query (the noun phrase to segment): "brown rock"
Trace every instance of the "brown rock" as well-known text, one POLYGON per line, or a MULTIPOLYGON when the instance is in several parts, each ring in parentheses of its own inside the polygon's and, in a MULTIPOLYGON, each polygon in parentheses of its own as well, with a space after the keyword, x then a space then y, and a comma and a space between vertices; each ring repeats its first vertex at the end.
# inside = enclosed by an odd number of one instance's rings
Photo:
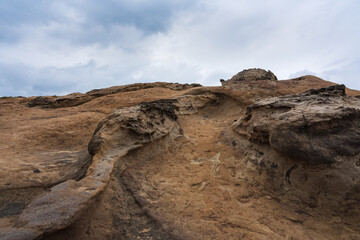
POLYGON ((96 98, 118 93, 136 91, 141 89, 158 88, 170 88, 168 89, 179 91, 202 86, 199 84, 184 84, 172 83, 158 82, 156 83, 140 83, 122 86, 117 86, 108 88, 100 89, 95 89, 88 92, 84 94, 80 93, 75 93, 69 94, 65 96, 55 97, 57 96, 49 97, 37 97, 29 100, 25 99, 22 101, 26 106, 30 107, 53 108, 57 108, 77 106, 83 104, 92 100, 96 98))
POLYGON ((271 71, 267 71, 262 69, 257 68, 253 68, 251 69, 243 70, 235 75, 230 79, 226 81, 221 81, 222 85, 224 86, 229 84, 234 83, 241 81, 249 81, 268 80, 275 81, 278 79, 277 78, 271 71))
POLYGON ((341 86, 319 89, 333 84, 312 76, 282 81, 273 81, 271 76, 259 81, 247 76, 230 87, 199 87, 188 85, 158 83, 150 84, 138 84, 91 91, 85 94, 74 94, 62 97, 48 97, 33 108, 23 106, 34 98, 20 98, 0 99, 0 123, 4 133, 0 137, 2 155, 0 172, 1 186, 7 186, 0 190, 0 239, 183 239, 357 239, 360 232, 359 185, 358 118, 359 98, 347 96, 343 93, 358 94, 341 86))
POLYGON ((315 90, 310 90, 301 94, 285 96, 277 98, 266 99, 248 107, 246 115, 242 121, 235 126, 235 130, 241 133, 249 135, 251 140, 269 143, 271 147, 291 158, 296 159, 312 164, 328 164, 335 163, 338 156, 354 156, 360 153, 360 102, 357 98, 345 97, 345 88, 343 84, 315 90))
POLYGON ((360 102, 358 98, 345 96, 345 88, 342 84, 329 87, 310 90, 300 94, 264 99, 248 107, 245 116, 233 126, 234 131, 250 140, 252 149, 263 148, 262 155, 256 155, 256 151, 247 149, 246 152, 249 157, 255 156, 255 165, 259 164, 258 170, 265 178, 257 180, 268 189, 272 189, 278 192, 286 192, 286 195, 301 202, 313 208, 324 208, 324 212, 333 208, 337 215, 342 207, 352 209, 356 212, 354 205, 360 201, 359 194, 356 193, 360 183, 355 179, 360 173, 360 168, 356 166, 360 153, 360 102))

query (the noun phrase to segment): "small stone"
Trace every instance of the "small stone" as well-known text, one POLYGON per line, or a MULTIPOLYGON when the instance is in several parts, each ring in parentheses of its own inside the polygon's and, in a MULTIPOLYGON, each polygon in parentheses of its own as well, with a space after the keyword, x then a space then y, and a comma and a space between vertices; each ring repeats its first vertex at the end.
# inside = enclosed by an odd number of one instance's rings
POLYGON ((39 173, 42 172, 38 169, 34 169, 33 172, 35 173, 39 173))
POLYGON ((151 231, 151 228, 146 228, 148 229, 143 229, 143 230, 138 233, 140 234, 145 233, 149 233, 147 232, 151 231))
POLYGON ((333 223, 340 223, 342 221, 341 217, 333 217, 332 220, 333 223))

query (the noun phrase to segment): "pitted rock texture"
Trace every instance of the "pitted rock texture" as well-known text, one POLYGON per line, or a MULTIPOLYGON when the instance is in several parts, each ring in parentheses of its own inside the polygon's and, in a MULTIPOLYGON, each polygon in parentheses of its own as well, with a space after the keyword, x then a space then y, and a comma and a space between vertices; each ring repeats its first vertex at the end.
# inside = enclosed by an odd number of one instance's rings
POLYGON ((269 143, 271 147, 291 158, 299 160, 309 164, 334 164, 339 156, 354 156, 360 153, 360 101, 356 98, 345 96, 345 86, 341 85, 337 85, 331 87, 308 91, 304 93, 296 95, 292 95, 276 98, 266 99, 248 107, 246 115, 234 128, 237 132, 248 135, 251 140, 265 143, 269 143))
POLYGON ((283 194, 294 201, 298 201, 313 208, 322 209, 334 215, 355 215, 360 213, 359 205, 360 199, 358 192, 360 184, 358 177, 360 173, 359 163, 360 151, 360 100, 356 97, 345 96, 345 87, 341 85, 336 85, 327 88, 315 89, 299 94, 266 99, 249 106, 244 117, 234 124, 233 130, 243 138, 250 140, 251 148, 246 144, 242 146, 242 150, 247 152, 250 161, 254 162, 261 172, 266 172, 266 177, 259 182, 270 189, 283 194), (256 151, 250 149, 261 149, 256 151))
POLYGON ((221 81, 223 86, 233 83, 244 81, 249 81, 268 80, 275 81, 278 79, 277 78, 271 71, 267 71, 262 69, 257 68, 253 68, 251 69, 243 70, 235 75, 230 79, 226 81, 221 81))
MULTIPOLYGON (((4 238, 16 236, 22 232, 30 230, 37 233, 36 237, 64 228, 71 224, 93 201, 96 196, 104 190, 110 178, 114 165, 118 159, 126 155, 128 151, 140 147, 144 144, 158 139, 167 135, 173 130, 177 117, 175 111, 178 108, 173 104, 174 100, 163 100, 147 103, 143 103, 138 106, 120 109, 111 114, 99 124, 89 144, 89 153, 93 155, 92 162, 84 178, 77 182, 72 180, 69 180, 54 187, 46 194, 36 199, 21 213, 14 226, 18 231, 9 231, 8 237, 3 231, 4 238)), ((35 239, 31 236, 23 239, 35 239)))
POLYGON ((168 100, 163 100, 147 103, 142 103, 138 106, 116 110, 101 122, 99 124, 95 131, 94 135, 89 143, 89 153, 93 155, 97 154, 99 152, 103 152, 114 143, 121 148, 126 148, 145 143, 155 139, 157 139, 169 133, 174 126, 174 122, 177 118, 175 111, 176 107, 173 103, 177 99, 172 99, 168 100))
POLYGON ((180 129, 176 122, 177 118, 178 105, 185 109, 197 109, 205 106, 209 101, 214 100, 215 96, 209 94, 206 96, 183 96, 178 99, 164 99, 151 102, 145 102, 133 107, 122 108, 115 111, 99 123, 88 146, 88 150, 92 157, 91 165, 87 170, 85 177, 78 181, 68 180, 50 189, 50 192, 39 197, 26 207, 17 220, 13 228, 2 232, 3 236, 10 239, 17 236, 23 232, 29 231, 37 234, 23 236, 22 239, 32 239, 55 231, 66 227, 76 220, 82 212, 92 204, 94 200, 105 188, 109 181, 115 165, 118 160, 126 155, 129 151, 140 147, 147 143, 158 140, 173 132, 176 136, 180 134, 180 129))
MULTIPOLYGON (((4 134, 0 135, 0 148, 2 152, 0 175, 0 186, 5 186, 0 192, 0 239, 94 240, 99 239, 321 239, 360 239, 359 155, 356 146, 358 98, 344 95, 344 87, 340 86, 327 89, 320 89, 334 84, 312 76, 282 81, 256 80, 240 81, 233 85, 222 87, 183 87, 170 89, 167 84, 139 84, 92 91, 93 98, 78 102, 73 100, 53 107, 38 106, 33 108, 25 106, 32 98, 12 98, 0 99, 0 121, 4 134), (293 148, 300 152, 314 151, 301 145, 314 139, 319 155, 311 161, 303 155, 287 153, 293 148), (294 142, 285 143, 283 134, 271 139, 274 127, 289 126, 288 130, 294 130, 294 142), (325 155, 329 147, 321 143, 330 139, 344 143, 330 150, 336 157, 325 155), (255 130, 256 123, 270 131, 269 136, 255 130), (77 153, 85 153, 86 158, 77 158, 77 153), (317 121, 304 121, 303 116, 317 121)), ((346 89, 346 94, 359 95, 357 91, 346 89)), ((62 97, 50 97, 46 104, 62 97)), ((74 98, 84 98, 82 94, 72 94, 74 98)))

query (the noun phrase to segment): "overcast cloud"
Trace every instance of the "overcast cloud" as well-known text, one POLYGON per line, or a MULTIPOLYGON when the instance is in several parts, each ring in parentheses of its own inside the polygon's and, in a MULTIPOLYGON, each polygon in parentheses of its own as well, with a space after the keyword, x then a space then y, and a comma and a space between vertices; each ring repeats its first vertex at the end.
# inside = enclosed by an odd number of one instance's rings
POLYGON ((86 0, 11 0, 0 0, 0 96, 59 95, 79 91, 84 92, 92 89, 139 82, 167 81, 185 83, 197 82, 206 85, 218 85, 220 77, 226 79, 246 68, 257 67, 272 70, 281 80, 306 74, 312 74, 337 83, 342 83, 351 88, 360 89, 360 0, 255 0, 251 1, 239 0, 151 0, 110 0, 104 1, 86 0))

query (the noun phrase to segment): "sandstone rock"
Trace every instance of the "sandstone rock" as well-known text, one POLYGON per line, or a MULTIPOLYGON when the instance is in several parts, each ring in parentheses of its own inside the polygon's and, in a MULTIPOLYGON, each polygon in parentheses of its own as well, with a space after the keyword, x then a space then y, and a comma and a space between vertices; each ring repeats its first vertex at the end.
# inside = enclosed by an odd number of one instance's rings
POLYGON ((71 107, 80 105, 90 101, 96 98, 108 95, 113 94, 124 92, 135 91, 142 89, 157 88, 168 88, 172 90, 179 91, 185 90, 191 88, 200 87, 200 84, 183 84, 173 83, 158 82, 154 83, 140 83, 122 86, 119 86, 101 89, 95 89, 88 92, 84 94, 80 93, 74 93, 63 96, 55 97, 37 97, 29 100, 27 99, 21 100, 25 105, 29 107, 54 108, 71 107))
POLYGON ((269 80, 273 81, 277 80, 277 78, 271 71, 267 71, 262 69, 257 68, 253 68, 251 69, 243 70, 235 75, 230 79, 226 81, 221 81, 222 85, 224 86, 228 84, 235 83, 241 81, 252 81, 265 80, 269 80))
POLYGON ((34 230, 28 229, 15 229, 11 228, 13 229, 6 229, 0 230, 0 239, 5 240, 29 240, 36 239, 38 236, 39 238, 39 233, 32 231, 34 230))
POLYGON ((194 95, 187 95, 179 96, 174 104, 178 107, 177 112, 182 115, 187 114, 194 114, 198 112, 198 110, 204 107, 208 104, 213 103, 217 101, 217 98, 215 94, 214 94, 206 93, 208 94, 194 95))
POLYGON ((311 90, 300 94, 262 100, 255 104, 248 107, 246 115, 241 122, 236 125, 234 129, 239 133, 248 135, 251 140, 265 143, 269 143, 271 147, 291 158, 300 160, 310 164, 331 164, 336 162, 338 156, 354 156, 360 153, 360 130, 359 126, 360 120, 360 102, 355 98, 350 98, 345 96, 345 88, 342 84, 331 87, 315 90, 311 90))
POLYGON ((312 208, 325 209, 322 211, 333 211, 334 215, 341 214, 346 208, 358 215, 360 209, 356 206, 360 201, 358 190, 360 185, 357 177, 360 173, 360 169, 356 164, 360 155, 360 100, 356 97, 345 96, 345 88, 342 84, 329 87, 310 90, 303 93, 273 98, 263 99, 248 107, 245 116, 233 125, 233 130, 250 141, 243 149, 253 165, 264 177, 257 180, 269 190, 281 192, 294 201, 298 201, 312 208), (262 149, 259 155, 255 149, 262 149))
POLYGON ((88 147, 90 154, 94 155, 115 144, 121 147, 129 147, 145 143, 159 138, 169 133, 174 126, 174 122, 177 118, 175 111, 176 107, 173 103, 177 101, 173 98, 168 100, 163 100, 147 103, 143 103, 138 106, 116 110, 101 122, 96 129, 93 137, 89 143, 89 147, 88 147))
MULTIPOLYGON (((146 143, 156 140, 167 135, 173 130, 177 116, 175 112, 177 108, 173 103, 177 101, 176 99, 169 99, 140 104, 139 106, 120 109, 112 113, 99 124, 89 144, 89 152, 93 157, 93 161, 87 172, 86 176, 78 182, 71 180, 59 184, 51 189, 50 192, 36 199, 30 204, 26 208, 21 214, 15 224, 15 229, 4 233, 4 238, 12 239, 12 236, 16 236, 22 234, 23 229, 28 229, 40 234, 49 233, 66 227, 72 223, 92 202, 97 195, 103 191, 110 178, 114 165, 118 159, 125 155, 128 151, 139 147, 146 143)), ((33 239, 32 235, 27 236, 22 239, 33 239)))
POLYGON ((0 170, 0 175, 2 175, 2 181, 0 184, 0 190, 13 189, 31 187, 48 187, 60 183, 69 179, 78 179, 85 174, 87 169, 91 162, 90 156, 86 150, 80 151, 58 151, 42 152, 37 155, 37 163, 27 164, 23 163, 21 167, 18 168, 16 172, 10 175, 6 173, 6 169, 0 170))
POLYGON ((318 89, 333 84, 314 77, 306 77, 284 81, 258 81, 254 79, 238 81, 230 87, 200 87, 176 84, 138 84, 91 91, 85 94, 77 93, 62 97, 46 97, 34 109, 23 106, 29 99, 7 99, 0 102, 0 121, 4 134, 0 136, 0 148, 2 152, 0 176, 6 189, 0 189, 0 239, 45 239, 49 240, 72 239, 250 239, 358 239, 360 234, 359 155, 359 98, 346 96, 344 86, 318 89), (91 158, 76 158, 83 155, 89 140, 88 149, 91 158), (265 97, 292 94, 294 95, 265 99, 265 97), (16 169, 24 169, 23 175, 16 175, 16 169), (256 100, 260 100, 246 109, 246 104, 256 100), (31 134, 23 135, 24 130, 31 129, 31 134), (312 88, 318 88, 299 94, 295 94, 312 88), (78 107, 60 108, 74 104, 78 107))

